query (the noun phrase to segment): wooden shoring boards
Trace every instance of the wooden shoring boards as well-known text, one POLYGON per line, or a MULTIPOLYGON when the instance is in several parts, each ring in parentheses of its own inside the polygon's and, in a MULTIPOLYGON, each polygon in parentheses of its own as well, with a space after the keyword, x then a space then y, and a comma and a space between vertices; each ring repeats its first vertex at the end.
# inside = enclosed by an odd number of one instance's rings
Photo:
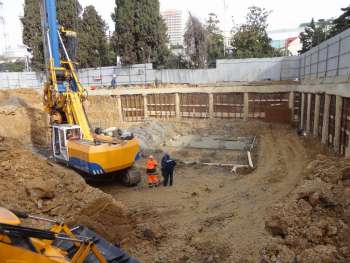
POLYGON ((316 96, 315 94, 311 94, 311 99, 310 116, 310 131, 312 135, 313 132, 314 125, 315 113, 315 106, 316 96))
POLYGON ((301 93, 299 92, 294 92, 294 100, 293 111, 294 109, 293 116, 293 122, 298 124, 298 126, 301 119, 301 93))
POLYGON ((147 97, 147 104, 148 116, 150 117, 162 119, 173 118, 177 117, 176 116, 176 109, 175 94, 148 94, 147 97))
POLYGON ((305 131, 307 126, 307 121, 308 105, 308 94, 306 93, 304 93, 305 97, 304 102, 303 120, 303 126, 302 126, 304 129, 305 131))
POLYGON ((205 93, 197 93, 191 94, 185 93, 181 93, 180 96, 180 113, 181 117, 186 118, 209 118, 209 94, 205 93))
POLYGON ((324 110, 325 98, 325 94, 320 94, 320 107, 319 114, 318 131, 318 137, 321 138, 322 138, 322 132, 323 122, 324 110))
POLYGON ((145 116, 144 107, 144 103, 143 96, 139 94, 137 95, 122 95, 121 98, 122 106, 123 120, 125 121, 136 122, 141 121, 143 120, 145 116))
POLYGON ((350 98, 343 98, 343 104, 341 118, 341 124, 340 139, 339 152, 343 157, 344 155, 345 157, 346 149, 349 145, 350 125, 350 98))
POLYGON ((244 93, 218 93, 213 95, 214 97, 214 117, 219 118, 224 118, 243 119, 244 101, 244 93))
POLYGON ((335 128, 335 122, 336 104, 336 96, 334 95, 330 95, 330 101, 329 116, 328 141, 328 146, 332 147, 334 146, 335 128))
POLYGON ((249 112, 248 117, 252 119, 265 119, 266 117, 266 111, 271 109, 276 108, 275 114, 279 114, 281 108, 289 110, 288 109, 289 94, 287 93, 249 93, 249 112), (276 109, 278 108, 279 110, 276 109))

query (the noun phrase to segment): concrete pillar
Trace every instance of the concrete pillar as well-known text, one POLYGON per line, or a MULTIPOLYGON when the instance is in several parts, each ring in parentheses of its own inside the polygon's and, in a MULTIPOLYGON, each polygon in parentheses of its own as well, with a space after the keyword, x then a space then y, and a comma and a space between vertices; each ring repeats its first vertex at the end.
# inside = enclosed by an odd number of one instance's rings
POLYGON ((304 111, 307 109, 303 109, 306 107, 304 107, 305 103, 305 93, 302 93, 301 96, 301 104, 300 109, 301 107, 300 112, 301 116, 300 117, 300 123, 299 127, 302 128, 307 128, 305 127, 304 126, 304 111))
POLYGON ((293 91, 289 93, 289 100, 288 101, 289 109, 293 110, 294 106, 294 92, 293 91))
POLYGON ((244 101, 243 114, 243 118, 246 122, 248 120, 249 116, 249 93, 245 92, 244 95, 244 101))
POLYGON ((212 93, 207 94, 209 95, 209 118, 213 118, 215 117, 214 114, 214 94, 212 93))
POLYGON ((323 144, 327 144, 328 140, 329 124, 329 118, 330 100, 330 95, 325 94, 325 102, 324 106, 323 121, 322 132, 322 136, 321 143, 323 144))
POLYGON ((143 94, 144 113, 144 117, 147 118, 149 117, 148 106, 147 94, 143 94))
POLYGON ((317 94, 315 96, 315 104, 314 117, 314 121, 313 134, 316 138, 318 135, 319 118, 320 110, 320 96, 321 95, 317 94))
POLYGON ((339 153, 340 138, 341 128, 341 118, 343 103, 342 97, 340 96, 336 96, 336 102, 335 121, 335 130, 334 145, 334 149, 336 153, 339 153))
POLYGON ((175 102, 176 114, 176 118, 180 118, 181 117, 180 104, 180 95, 181 94, 177 93, 175 95, 175 102))
POLYGON ((291 115, 291 120, 289 121, 293 122, 294 120, 294 92, 290 92, 289 95, 288 106, 290 110, 291 114, 290 117, 291 115))
POLYGON ((119 95, 116 96, 117 107, 118 121, 122 122, 123 120, 123 111, 122 107, 121 96, 119 95))
POLYGON ((308 93, 307 96, 307 115, 306 126, 306 130, 309 134, 311 131, 311 93, 308 93))

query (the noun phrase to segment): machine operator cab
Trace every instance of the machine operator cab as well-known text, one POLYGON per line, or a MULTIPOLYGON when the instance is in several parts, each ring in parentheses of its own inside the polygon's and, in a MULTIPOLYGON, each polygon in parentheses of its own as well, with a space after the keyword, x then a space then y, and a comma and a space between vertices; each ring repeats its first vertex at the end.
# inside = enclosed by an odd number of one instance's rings
POLYGON ((55 159, 62 162, 67 163, 69 162, 68 145, 67 146, 69 140, 82 140, 82 134, 80 126, 76 125, 62 124, 58 125, 53 125, 52 128, 52 140, 53 154, 55 159))

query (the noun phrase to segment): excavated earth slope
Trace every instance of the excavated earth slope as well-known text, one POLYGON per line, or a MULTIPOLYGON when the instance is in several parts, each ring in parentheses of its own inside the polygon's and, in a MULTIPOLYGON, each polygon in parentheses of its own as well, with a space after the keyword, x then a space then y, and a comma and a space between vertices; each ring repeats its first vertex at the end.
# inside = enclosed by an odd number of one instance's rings
MULTIPOLYGON (((30 90, 14 90, 12 91, 0 92, 0 206, 26 211, 30 213, 64 220, 70 224, 83 224, 91 228, 114 243, 119 243, 128 249, 128 243, 133 239, 135 224, 125 206, 107 194, 86 184, 82 177, 75 172, 60 165, 51 162, 44 156, 37 153, 42 149, 47 149, 48 135, 48 130, 46 114, 42 110, 40 94, 36 91, 30 90)), ((42 227, 43 223, 26 219, 25 224, 42 227)))
MULTIPOLYGON (((198 132, 204 136, 215 134, 242 136, 257 135, 259 140, 257 169, 247 175, 233 176, 229 171, 213 167, 191 166, 177 166, 174 188, 147 189, 145 179, 139 187, 129 189, 115 184, 98 186, 102 191, 86 184, 80 175, 48 160, 45 155, 49 139, 46 114, 42 110, 40 93, 32 90, 0 91, 0 206, 23 210, 36 214, 64 220, 71 224, 85 224, 111 241, 118 244, 143 262, 313 262, 350 262, 349 240, 350 161, 317 154, 320 150, 317 143, 299 138, 289 127, 269 124, 220 121, 200 122, 193 121, 185 123, 160 125, 150 122, 134 127, 134 131, 152 148, 163 145, 163 138, 186 134, 189 130, 198 132), (162 126, 169 130, 163 135, 162 126), (141 129, 150 129, 150 133, 141 129)), ((44 227, 41 223, 26 219, 25 224, 44 227)), ((92 103, 110 103, 107 99, 92 103)))

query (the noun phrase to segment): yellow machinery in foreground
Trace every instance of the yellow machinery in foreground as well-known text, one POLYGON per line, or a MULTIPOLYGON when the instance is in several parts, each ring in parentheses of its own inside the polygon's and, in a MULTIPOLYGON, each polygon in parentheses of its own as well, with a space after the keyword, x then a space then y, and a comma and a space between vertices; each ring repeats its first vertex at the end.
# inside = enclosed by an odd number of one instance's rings
POLYGON ((47 77, 47 82, 44 89, 44 102, 45 110, 49 113, 52 126, 52 141, 53 155, 56 161, 62 162, 88 176, 99 177, 102 175, 117 172, 123 175, 123 180, 126 185, 136 185, 140 180, 140 174, 135 171, 129 170, 139 156, 139 145, 136 139, 130 134, 120 134, 116 137, 111 137, 99 134, 93 133, 90 126, 84 107, 83 103, 87 98, 87 93, 80 83, 76 71, 76 64, 74 61, 75 51, 76 33, 65 29, 59 26, 57 22, 55 0, 39 0, 42 21, 43 39, 47 77), (67 50, 66 45, 71 48, 67 50))
POLYGON ((120 249, 102 238, 84 226, 78 226, 71 229, 66 225, 49 219, 32 216, 22 212, 12 212, 4 208, 0 207, 0 262, 3 263, 89 263, 139 263, 137 260, 129 256, 120 249), (44 230, 20 226, 21 222, 18 217, 28 218, 47 221, 54 224, 50 230, 44 230))

